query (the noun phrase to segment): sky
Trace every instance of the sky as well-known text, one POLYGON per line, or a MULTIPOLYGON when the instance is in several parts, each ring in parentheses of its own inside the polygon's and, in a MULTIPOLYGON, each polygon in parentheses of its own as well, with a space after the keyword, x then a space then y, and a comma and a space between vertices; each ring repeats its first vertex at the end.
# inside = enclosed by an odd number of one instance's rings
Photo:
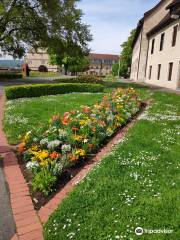
POLYGON ((78 3, 78 7, 81 8, 84 14, 83 18, 83 22, 90 25, 90 29, 93 36, 93 40, 90 44, 91 52, 113 54, 120 54, 120 45, 126 40, 129 35, 130 31, 137 26, 138 21, 143 17, 143 14, 157 4, 160 0, 82 0, 78 3))

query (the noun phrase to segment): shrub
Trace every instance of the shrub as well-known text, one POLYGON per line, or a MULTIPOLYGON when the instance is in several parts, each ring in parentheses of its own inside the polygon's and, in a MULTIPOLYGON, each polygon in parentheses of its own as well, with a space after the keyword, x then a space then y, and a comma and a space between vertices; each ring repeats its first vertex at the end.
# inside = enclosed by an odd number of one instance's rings
POLYGON ((91 83, 103 83, 102 78, 98 76, 92 75, 81 75, 83 76, 79 76, 78 79, 79 81, 91 83))
POLYGON ((40 65, 38 69, 39 72, 48 72, 48 68, 46 66, 42 65, 40 65))
POLYGON ((15 79, 22 78, 22 74, 20 73, 12 73, 8 72, 10 73, 0 73, 0 79, 15 79))
POLYGON ((73 84, 67 84, 63 83, 61 84, 47 84, 27 85, 20 85, 11 87, 7 87, 5 90, 7 99, 27 98, 33 97, 37 97, 47 95, 52 95, 69 93, 74 92, 93 92, 91 93, 99 92, 103 92, 103 86, 98 84, 77 84, 71 83, 73 84))
POLYGON ((41 136, 32 132, 28 132, 25 136, 19 150, 23 155, 25 160, 29 159, 30 164, 27 162, 27 168, 30 169, 34 176, 37 187, 35 189, 42 189, 42 185, 41 180, 36 175, 40 170, 40 172, 47 168, 54 176, 58 177, 64 169, 75 164, 95 152, 107 138, 111 137, 115 132, 140 110, 141 104, 138 95, 134 89, 118 89, 111 94, 107 94, 103 99, 102 102, 91 107, 84 106, 81 110, 77 111, 66 112, 62 118, 58 115, 52 117, 49 127, 41 136), (40 181, 41 187, 38 187, 40 181))
POLYGON ((63 83, 89 83, 98 84, 102 84, 104 83, 101 77, 96 76, 92 75, 84 75, 80 76, 76 78, 67 78, 54 80, 54 82, 63 83))

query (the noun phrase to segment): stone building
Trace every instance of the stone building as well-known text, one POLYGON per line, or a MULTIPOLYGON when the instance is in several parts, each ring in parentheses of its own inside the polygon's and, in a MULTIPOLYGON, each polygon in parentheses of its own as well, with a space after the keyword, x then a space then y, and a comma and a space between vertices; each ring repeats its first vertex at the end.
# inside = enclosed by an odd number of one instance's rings
POLYGON ((120 62, 119 61, 119 57, 118 55, 106 54, 102 54, 90 53, 89 57, 90 59, 90 63, 89 70, 85 73, 89 74, 98 75, 110 75, 112 72, 112 68, 113 64, 120 62))
POLYGON ((131 79, 156 85, 173 89, 177 89, 180 85, 180 0, 161 0, 156 6, 144 14, 144 17, 139 21, 134 40, 133 45, 133 51, 131 71, 131 79))
MULTIPOLYGON (((112 70, 112 66, 113 64, 118 62, 119 61, 119 57, 118 55, 104 54, 98 54, 90 53, 89 57, 90 59, 90 63, 89 70, 84 73, 88 74, 101 75, 106 75, 111 74, 112 70)), ((40 50, 36 53, 32 51, 28 52, 26 56, 25 57, 25 61, 29 66, 31 70, 33 70, 38 71, 40 66, 44 66, 46 67, 48 71, 52 71, 57 72, 58 70, 58 66, 53 66, 49 64, 49 57, 46 51, 40 50)))
POLYGON ((36 52, 32 50, 27 53, 24 60, 29 66, 31 70, 38 71, 41 66, 44 66, 47 70, 48 71, 53 72, 57 72, 58 70, 58 66, 52 65, 49 62, 49 56, 45 50, 41 50, 40 48, 36 54, 36 52))

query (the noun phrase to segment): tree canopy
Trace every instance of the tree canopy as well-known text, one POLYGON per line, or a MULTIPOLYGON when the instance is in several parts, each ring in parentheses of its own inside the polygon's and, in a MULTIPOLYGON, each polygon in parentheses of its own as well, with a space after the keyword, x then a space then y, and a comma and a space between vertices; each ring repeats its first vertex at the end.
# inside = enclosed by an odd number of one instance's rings
POLYGON ((120 76, 125 78, 129 77, 129 70, 131 66, 132 56, 133 49, 132 48, 132 43, 135 35, 136 29, 135 29, 133 30, 132 30, 129 37, 128 36, 128 40, 121 45, 122 49, 120 56, 121 56, 120 59, 120 65, 119 74, 120 76))
POLYGON ((63 57, 68 54, 73 55, 84 53, 88 52, 88 42, 92 40, 88 25, 82 23, 82 11, 75 6, 79 0, 8 0, 0 0, 0 48, 4 51, 15 57, 22 57, 25 53, 27 48, 32 48, 36 50, 39 48, 43 48, 50 49, 51 52, 63 57))

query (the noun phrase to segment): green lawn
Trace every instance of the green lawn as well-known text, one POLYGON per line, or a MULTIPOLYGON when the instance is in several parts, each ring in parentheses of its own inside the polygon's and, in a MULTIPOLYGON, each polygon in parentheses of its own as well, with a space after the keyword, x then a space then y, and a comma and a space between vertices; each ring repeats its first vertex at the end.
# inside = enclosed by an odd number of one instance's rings
POLYGON ((57 77, 61 76, 60 73, 54 72, 45 72, 31 71, 30 73, 30 77, 57 77))
POLYGON ((121 142, 113 153, 106 157, 74 190, 67 199, 63 201, 58 210, 53 214, 45 225, 44 230, 44 235, 46 240, 64 240, 68 239, 83 240, 112 240, 116 239, 131 240, 141 239, 146 240, 176 240, 180 239, 180 227, 179 222, 180 203, 179 198, 180 194, 179 183, 180 135, 180 96, 161 92, 153 92, 142 90, 143 96, 149 96, 153 101, 150 107, 135 126, 130 130, 124 141, 121 142), (141 227, 147 229, 173 230, 172 234, 145 234, 141 236, 136 236, 134 232, 136 227, 141 227))
POLYGON ((55 114, 62 114, 67 111, 75 109, 79 109, 80 105, 92 105, 98 101, 102 98, 103 94, 91 94, 85 93, 83 94, 77 93, 75 94, 68 94, 52 96, 46 96, 37 98, 25 99, 20 99, 11 101, 7 101, 6 106, 4 121, 4 129, 7 137, 10 144, 17 144, 20 140, 19 136, 23 136, 26 132, 33 129, 37 130, 42 127, 47 125, 51 117, 55 114))

